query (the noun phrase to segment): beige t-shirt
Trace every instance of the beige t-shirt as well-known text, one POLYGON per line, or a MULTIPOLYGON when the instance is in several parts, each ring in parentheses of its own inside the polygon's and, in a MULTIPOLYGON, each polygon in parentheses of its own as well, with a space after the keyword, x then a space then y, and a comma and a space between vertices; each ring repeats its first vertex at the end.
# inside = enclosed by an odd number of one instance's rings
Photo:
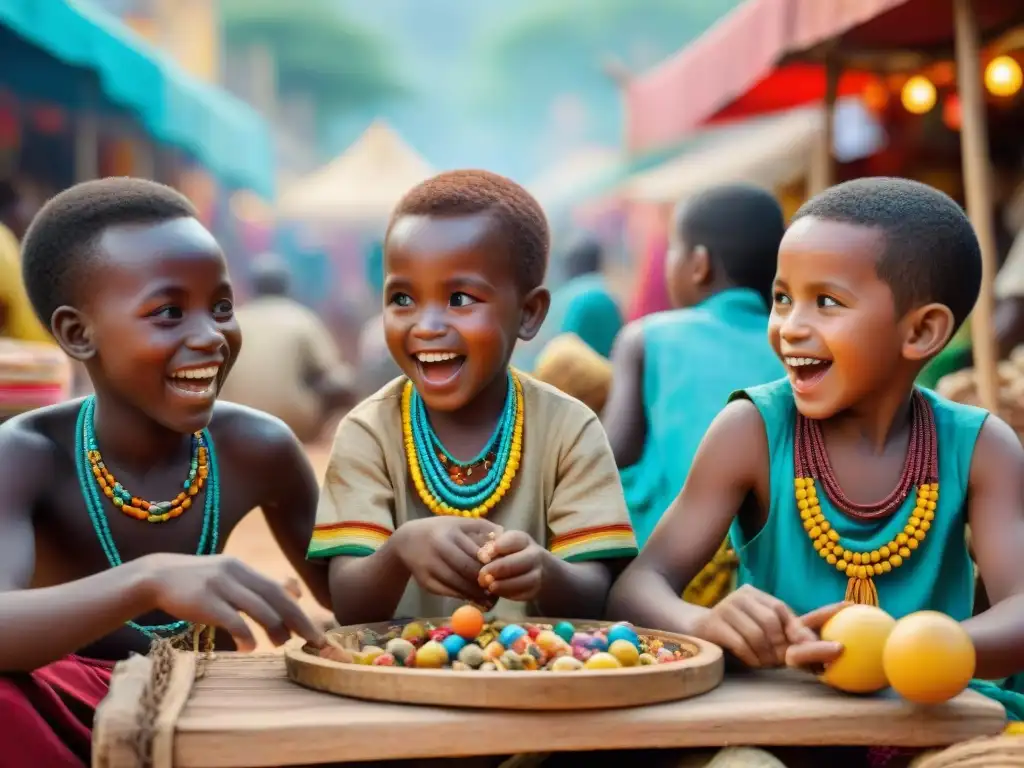
POLYGON ((267 412, 281 419, 303 439, 318 429, 324 416, 320 399, 308 384, 311 375, 337 372, 341 364, 339 352, 329 332, 316 314, 296 301, 285 297, 262 297, 249 301, 235 312, 244 337, 242 349, 221 393, 221 398, 267 412))
MULTIPOLYGON (((595 414, 582 403, 521 373, 524 404, 523 456, 520 468, 506 496, 488 515, 488 519, 505 528, 525 531, 555 554, 568 561, 611 559, 636 556, 637 548, 614 459, 604 430, 595 414)), ((407 379, 401 376, 353 409, 340 423, 322 489, 315 528, 307 557, 368 556, 381 547, 399 525, 431 515, 410 483, 401 426, 401 391, 407 379)), ((449 615, 461 602, 427 593, 411 579, 396 611, 396 617, 437 617, 449 615)), ((527 605, 501 600, 494 610, 503 616, 522 616, 528 612, 527 605)))

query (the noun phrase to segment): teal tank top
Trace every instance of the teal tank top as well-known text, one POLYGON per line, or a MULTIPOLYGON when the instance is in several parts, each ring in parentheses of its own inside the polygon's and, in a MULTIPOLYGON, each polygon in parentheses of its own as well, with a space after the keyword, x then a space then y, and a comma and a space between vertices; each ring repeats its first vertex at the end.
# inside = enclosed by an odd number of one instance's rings
POLYGON ((767 382, 784 375, 784 369, 767 340, 768 309, 762 297, 750 289, 731 289, 716 294, 695 307, 658 313, 641 320, 644 343, 643 400, 648 433, 640 461, 620 472, 638 543, 642 547, 660 518, 682 488, 699 445, 707 429, 735 390, 767 382))
MULTIPOLYGON (((749 584, 782 600, 799 615, 845 598, 848 577, 820 558, 802 525, 794 494, 794 432, 796 408, 788 378, 734 393, 731 399, 748 398, 757 408, 765 424, 770 456, 770 507, 766 525, 749 540, 736 519, 730 529, 730 536, 739 558, 738 584, 749 584)), ((902 566, 874 578, 881 607, 897 619, 920 610, 937 610, 961 622, 971 617, 974 600, 974 567, 966 544, 967 508, 966 502, 971 463, 976 442, 988 413, 980 408, 949 402, 929 390, 921 389, 933 408, 937 431, 940 492, 935 517, 925 541, 902 566)), ((843 541, 856 552, 882 547, 901 533, 914 502, 913 494, 896 514, 883 521, 857 520, 838 511, 823 492, 818 495, 824 513, 843 541)), ((975 681, 971 686, 1003 704, 1012 720, 1024 719, 1024 697, 995 682, 975 681)))

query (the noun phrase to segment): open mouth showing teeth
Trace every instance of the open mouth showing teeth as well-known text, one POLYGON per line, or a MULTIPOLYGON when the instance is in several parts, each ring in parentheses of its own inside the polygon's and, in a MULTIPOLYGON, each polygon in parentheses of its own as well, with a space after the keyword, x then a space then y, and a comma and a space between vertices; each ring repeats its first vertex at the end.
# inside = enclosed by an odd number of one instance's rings
POLYGON ((171 387, 180 393, 188 396, 205 397, 212 395, 215 391, 219 366, 207 366, 209 367, 183 370, 172 373, 168 378, 171 387))
POLYGON ((817 383, 824 377, 832 365, 832 361, 808 357, 787 357, 783 359, 790 371, 791 377, 795 382, 807 387, 817 383))
POLYGON ((422 352, 415 355, 423 380, 429 384, 435 385, 448 383, 459 373, 465 361, 465 356, 452 352, 422 352))

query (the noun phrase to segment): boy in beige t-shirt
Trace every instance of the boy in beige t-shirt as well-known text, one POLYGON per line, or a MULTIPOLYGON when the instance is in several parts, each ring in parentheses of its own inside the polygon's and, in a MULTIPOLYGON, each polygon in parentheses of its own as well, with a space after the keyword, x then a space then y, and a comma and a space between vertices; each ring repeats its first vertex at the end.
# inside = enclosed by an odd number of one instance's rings
POLYGON ((583 404, 507 366, 517 339, 532 339, 543 322, 551 299, 543 283, 550 237, 542 209, 524 189, 502 177, 477 170, 444 173, 413 188, 397 206, 385 240, 385 333, 390 351, 404 374, 352 410, 340 425, 322 490, 309 558, 329 559, 334 612, 342 624, 387 620, 397 616, 440 616, 466 601, 493 604, 503 617, 528 614, 575 618, 600 618, 618 563, 637 552, 613 456, 598 418, 583 404), (476 555, 491 533, 495 535, 496 558, 483 566, 476 555))

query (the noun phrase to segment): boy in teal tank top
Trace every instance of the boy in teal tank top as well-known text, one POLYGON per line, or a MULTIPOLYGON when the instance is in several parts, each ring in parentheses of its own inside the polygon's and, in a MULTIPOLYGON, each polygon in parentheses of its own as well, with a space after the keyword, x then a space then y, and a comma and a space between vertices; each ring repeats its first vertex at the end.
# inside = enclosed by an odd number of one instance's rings
POLYGON ((1005 679, 1024 671, 1024 577, 1017 561, 1024 548, 1024 447, 1001 419, 914 388, 914 381, 923 366, 938 353, 974 307, 981 283, 980 249, 967 217, 950 198, 924 185, 900 179, 869 178, 838 185, 809 201, 797 212, 780 248, 768 338, 788 371, 786 380, 738 393, 710 427, 682 491, 645 548, 613 589, 608 610, 614 617, 699 636, 720 645, 747 667, 793 666, 817 671, 840 656, 843 647, 819 640, 820 626, 848 601, 877 604, 896 617, 927 608, 942 611, 962 622, 977 650, 977 687, 1003 703, 1011 720, 1022 720, 1021 697, 1005 679), (738 548, 743 586, 711 610, 677 600, 679 591, 707 561, 728 531, 738 548), (969 523, 975 555, 992 607, 975 617, 972 566, 964 540, 969 523))
POLYGON ((675 217, 667 263, 667 282, 674 309, 630 322, 619 336, 613 352, 613 384, 602 418, 620 470, 638 545, 642 546, 681 488, 702 437, 733 391, 779 378, 785 372, 766 339, 769 297, 779 245, 785 227, 780 206, 769 192, 750 185, 732 184, 710 188, 681 205, 675 217))

